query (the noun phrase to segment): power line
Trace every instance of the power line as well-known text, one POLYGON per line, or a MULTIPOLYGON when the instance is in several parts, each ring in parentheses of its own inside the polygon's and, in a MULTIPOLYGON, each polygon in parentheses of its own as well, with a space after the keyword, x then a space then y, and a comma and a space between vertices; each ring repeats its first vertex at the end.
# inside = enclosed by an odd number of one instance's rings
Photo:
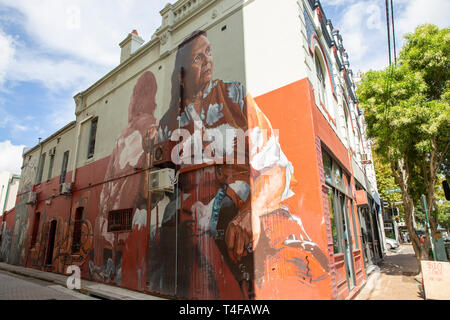
POLYGON ((393 0, 391 0, 391 11, 392 29, 393 41, 394 57, 395 65, 397 65, 396 52, 396 47, 395 32, 394 15, 394 13, 393 0))
POLYGON ((391 49, 391 45, 390 28, 389 10, 389 0, 385 0, 386 12, 387 33, 388 37, 388 41, 389 59, 389 66, 393 65, 392 64, 391 49))

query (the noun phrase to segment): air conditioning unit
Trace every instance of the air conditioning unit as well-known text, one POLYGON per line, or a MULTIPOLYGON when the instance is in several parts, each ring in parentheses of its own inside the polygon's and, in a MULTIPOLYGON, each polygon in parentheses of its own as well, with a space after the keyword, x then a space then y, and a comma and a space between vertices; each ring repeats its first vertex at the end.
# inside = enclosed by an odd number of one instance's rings
POLYGON ((170 141, 170 140, 165 142, 157 144, 153 147, 152 154, 152 166, 156 167, 161 166, 159 167, 173 166, 172 158, 172 151, 174 147, 178 144, 174 141, 170 141))
POLYGON ((49 150, 49 156, 55 156, 56 152, 56 147, 55 147, 49 150))
POLYGON ((60 194, 63 195, 67 195, 71 194, 72 190, 72 183, 62 183, 60 186, 60 194))
POLYGON ((37 201, 37 193, 35 192, 30 192, 29 194, 28 192, 26 203, 28 205, 32 205, 36 203, 37 201))
POLYGON ((368 154, 361 154, 361 163, 365 165, 367 164, 371 164, 373 162, 369 159, 368 154))
POLYGON ((149 192, 169 192, 174 193, 175 175, 175 169, 165 168, 167 169, 163 169, 149 172, 149 192))

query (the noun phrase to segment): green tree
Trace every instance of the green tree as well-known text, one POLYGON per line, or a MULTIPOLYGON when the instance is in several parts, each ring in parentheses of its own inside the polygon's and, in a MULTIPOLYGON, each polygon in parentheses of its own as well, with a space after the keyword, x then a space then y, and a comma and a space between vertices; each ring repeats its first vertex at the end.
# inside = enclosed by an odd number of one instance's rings
POLYGON ((405 220, 418 261, 429 258, 430 234, 427 239, 423 245, 413 230, 412 215, 422 193, 426 195, 432 233, 436 232, 439 216, 436 194, 436 186, 439 180, 439 174, 447 170, 450 126, 450 51, 450 28, 440 29, 433 25, 428 24, 417 27, 415 32, 406 36, 406 43, 400 54, 399 64, 379 71, 369 71, 363 78, 357 92, 363 109, 368 128, 368 136, 374 140, 376 153, 382 163, 388 163, 395 183, 400 187, 405 215, 405 220))

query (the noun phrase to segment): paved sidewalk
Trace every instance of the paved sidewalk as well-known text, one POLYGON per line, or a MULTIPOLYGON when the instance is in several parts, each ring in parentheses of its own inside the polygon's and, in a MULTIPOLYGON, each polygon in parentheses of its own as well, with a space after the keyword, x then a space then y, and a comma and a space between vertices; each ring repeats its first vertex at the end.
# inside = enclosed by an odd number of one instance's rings
POLYGON ((409 244, 404 244, 394 252, 389 252, 380 265, 369 276, 366 284, 354 300, 424 300, 422 284, 422 278, 421 274, 417 275, 419 269, 417 263, 412 246, 409 244))
MULTIPOLYGON (((168 300, 163 298, 142 293, 130 290, 112 286, 89 281, 81 279, 81 290, 76 290, 83 294, 108 300, 168 300)), ((16 266, 0 262, 0 269, 8 272, 53 283, 66 287, 67 276, 59 274, 41 271, 33 269, 16 266)))

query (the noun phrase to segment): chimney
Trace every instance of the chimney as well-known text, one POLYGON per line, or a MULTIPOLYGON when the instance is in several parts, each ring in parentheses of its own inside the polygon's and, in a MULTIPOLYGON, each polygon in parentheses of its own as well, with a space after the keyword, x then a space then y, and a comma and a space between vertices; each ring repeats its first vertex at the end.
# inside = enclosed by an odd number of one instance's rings
POLYGON ((126 60, 135 52, 141 47, 144 42, 144 40, 139 36, 137 31, 133 30, 119 45, 121 48, 121 56, 120 63, 122 63, 126 60))

